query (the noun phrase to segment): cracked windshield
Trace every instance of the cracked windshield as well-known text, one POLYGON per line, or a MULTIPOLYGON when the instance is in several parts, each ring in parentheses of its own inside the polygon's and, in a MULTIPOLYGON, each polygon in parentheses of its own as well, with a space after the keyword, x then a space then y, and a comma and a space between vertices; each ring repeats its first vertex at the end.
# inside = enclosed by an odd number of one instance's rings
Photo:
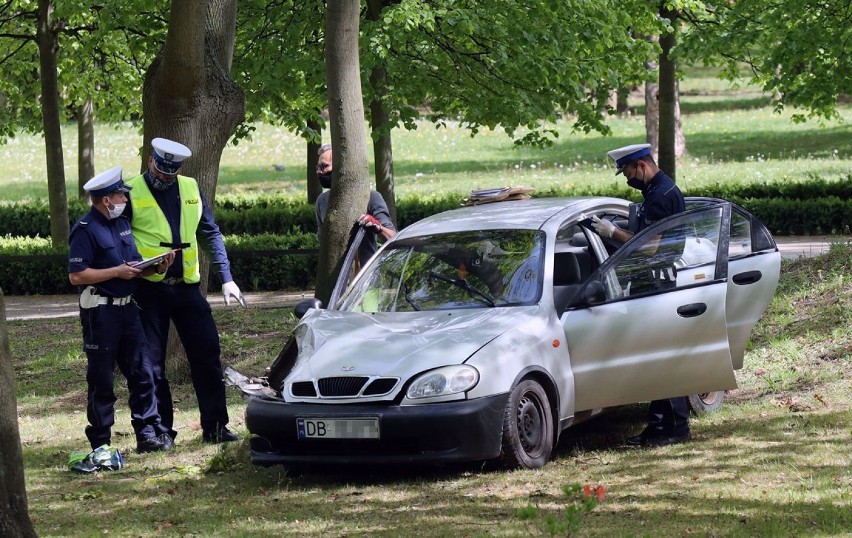
POLYGON ((353 285, 344 299, 341 311, 384 312, 422 311, 526 305, 537 303, 542 288, 544 233, 536 230, 489 230, 431 235, 396 241, 381 253, 353 285))

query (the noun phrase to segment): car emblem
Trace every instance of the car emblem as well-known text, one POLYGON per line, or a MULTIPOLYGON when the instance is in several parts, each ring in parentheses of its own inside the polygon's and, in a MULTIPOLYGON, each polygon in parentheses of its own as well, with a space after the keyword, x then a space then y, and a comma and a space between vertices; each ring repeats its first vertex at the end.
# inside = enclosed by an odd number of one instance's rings
POLYGON ((341 369, 342 371, 347 372, 351 371, 355 369, 355 366, 342 366, 341 369))

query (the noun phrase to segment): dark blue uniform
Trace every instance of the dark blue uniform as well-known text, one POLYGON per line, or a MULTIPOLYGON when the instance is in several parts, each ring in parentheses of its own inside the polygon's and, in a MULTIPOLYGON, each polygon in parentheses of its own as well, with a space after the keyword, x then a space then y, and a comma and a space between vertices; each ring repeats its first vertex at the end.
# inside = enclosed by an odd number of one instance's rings
MULTIPOLYGON (((114 423, 114 370, 116 363, 128 382, 131 422, 138 440, 146 439, 162 433, 154 392, 154 382, 150 357, 136 304, 128 299, 134 290, 134 281, 115 278, 94 285, 98 295, 105 298, 104 303, 80 309, 84 346, 88 358, 87 377, 88 386, 86 435, 93 449, 111 442, 111 428, 114 423)), ((109 219, 93 207, 71 230, 68 272, 75 273, 90 268, 99 269, 115 267, 126 262, 141 260, 132 237, 130 223, 126 218, 109 219)))
MULTIPOLYGON (((663 171, 659 171, 651 180, 646 188, 642 190, 644 200, 639 212, 639 231, 669 216, 685 211, 685 204, 683 195, 672 179, 666 175, 663 171)), ((688 419, 689 411, 686 396, 652 401, 649 408, 648 419, 647 435, 683 436, 690 434, 688 419)))
MULTIPOLYGON (((198 402, 201 426, 204 431, 214 431, 225 426, 229 420, 226 404, 226 395, 220 356, 220 345, 218 332, 209 303, 201 292, 199 284, 187 284, 182 281, 183 262, 180 250, 161 283, 140 279, 134 296, 141 309, 141 319, 151 352, 156 390, 156 398, 163 427, 175 439, 173 402, 165 364, 170 320, 174 325, 186 352, 192 381, 198 402)), ((220 230, 206 201, 201 195, 202 213, 196 234, 199 246, 204 249, 223 282, 232 281, 229 263, 220 230)), ((176 181, 167 191, 151 189, 152 194, 169 222, 172 232, 173 243, 178 244, 186 241, 180 235, 180 192, 176 181)), ((132 196, 124 213, 132 220, 132 196)), ((151 185, 151 175, 147 171, 144 175, 147 184, 151 185)))

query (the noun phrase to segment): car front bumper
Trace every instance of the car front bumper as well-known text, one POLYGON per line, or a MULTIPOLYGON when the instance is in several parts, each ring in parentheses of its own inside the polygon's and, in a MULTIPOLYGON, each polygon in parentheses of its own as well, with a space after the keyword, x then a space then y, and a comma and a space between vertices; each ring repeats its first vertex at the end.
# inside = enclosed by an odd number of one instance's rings
POLYGON ((456 462, 492 459, 500 456, 503 418, 509 393, 489 397, 453 402, 407 406, 366 404, 350 405, 287 403, 280 400, 254 397, 249 400, 246 415, 248 431, 254 435, 250 441, 252 463, 260 465, 325 463, 342 464, 388 464, 456 462), (380 439, 299 439, 297 425, 298 417, 351 418, 379 418, 380 439))

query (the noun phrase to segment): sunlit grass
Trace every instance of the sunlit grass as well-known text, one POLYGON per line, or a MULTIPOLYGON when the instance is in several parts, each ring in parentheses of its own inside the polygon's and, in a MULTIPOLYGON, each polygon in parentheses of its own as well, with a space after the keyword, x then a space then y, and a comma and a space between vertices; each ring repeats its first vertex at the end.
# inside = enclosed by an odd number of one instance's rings
MULTIPOLYGON (((611 117, 612 136, 572 132, 567 121, 555 125, 561 135, 550 148, 516 148, 502 130, 483 130, 474 138, 454 121, 439 129, 422 121, 414 131, 395 130, 393 137, 396 195, 400 198, 450 192, 465 193, 474 188, 525 184, 542 190, 555 186, 601 184, 618 181, 605 155, 608 149, 644 140, 644 120, 641 116, 611 117)), ((839 110, 845 122, 792 124, 790 113, 775 114, 770 107, 743 110, 711 111, 684 115, 683 121, 688 153, 678 164, 677 180, 684 189, 721 182, 805 181, 811 174, 832 180, 846 177, 852 169, 852 107, 846 105, 839 110)), ((299 137, 280 128, 259 124, 251 139, 226 148, 222 157, 217 193, 242 192, 282 193, 297 197, 305 195, 305 142, 299 137)), ((0 199, 11 200, 47 196, 42 138, 22 135, 0 147, 0 199)), ((97 171, 116 165, 124 166, 126 176, 137 172, 142 164, 138 152, 142 140, 137 127, 128 124, 123 126, 97 125, 95 163, 97 171)), ((76 125, 64 126, 66 176, 70 193, 76 193, 76 125)))

